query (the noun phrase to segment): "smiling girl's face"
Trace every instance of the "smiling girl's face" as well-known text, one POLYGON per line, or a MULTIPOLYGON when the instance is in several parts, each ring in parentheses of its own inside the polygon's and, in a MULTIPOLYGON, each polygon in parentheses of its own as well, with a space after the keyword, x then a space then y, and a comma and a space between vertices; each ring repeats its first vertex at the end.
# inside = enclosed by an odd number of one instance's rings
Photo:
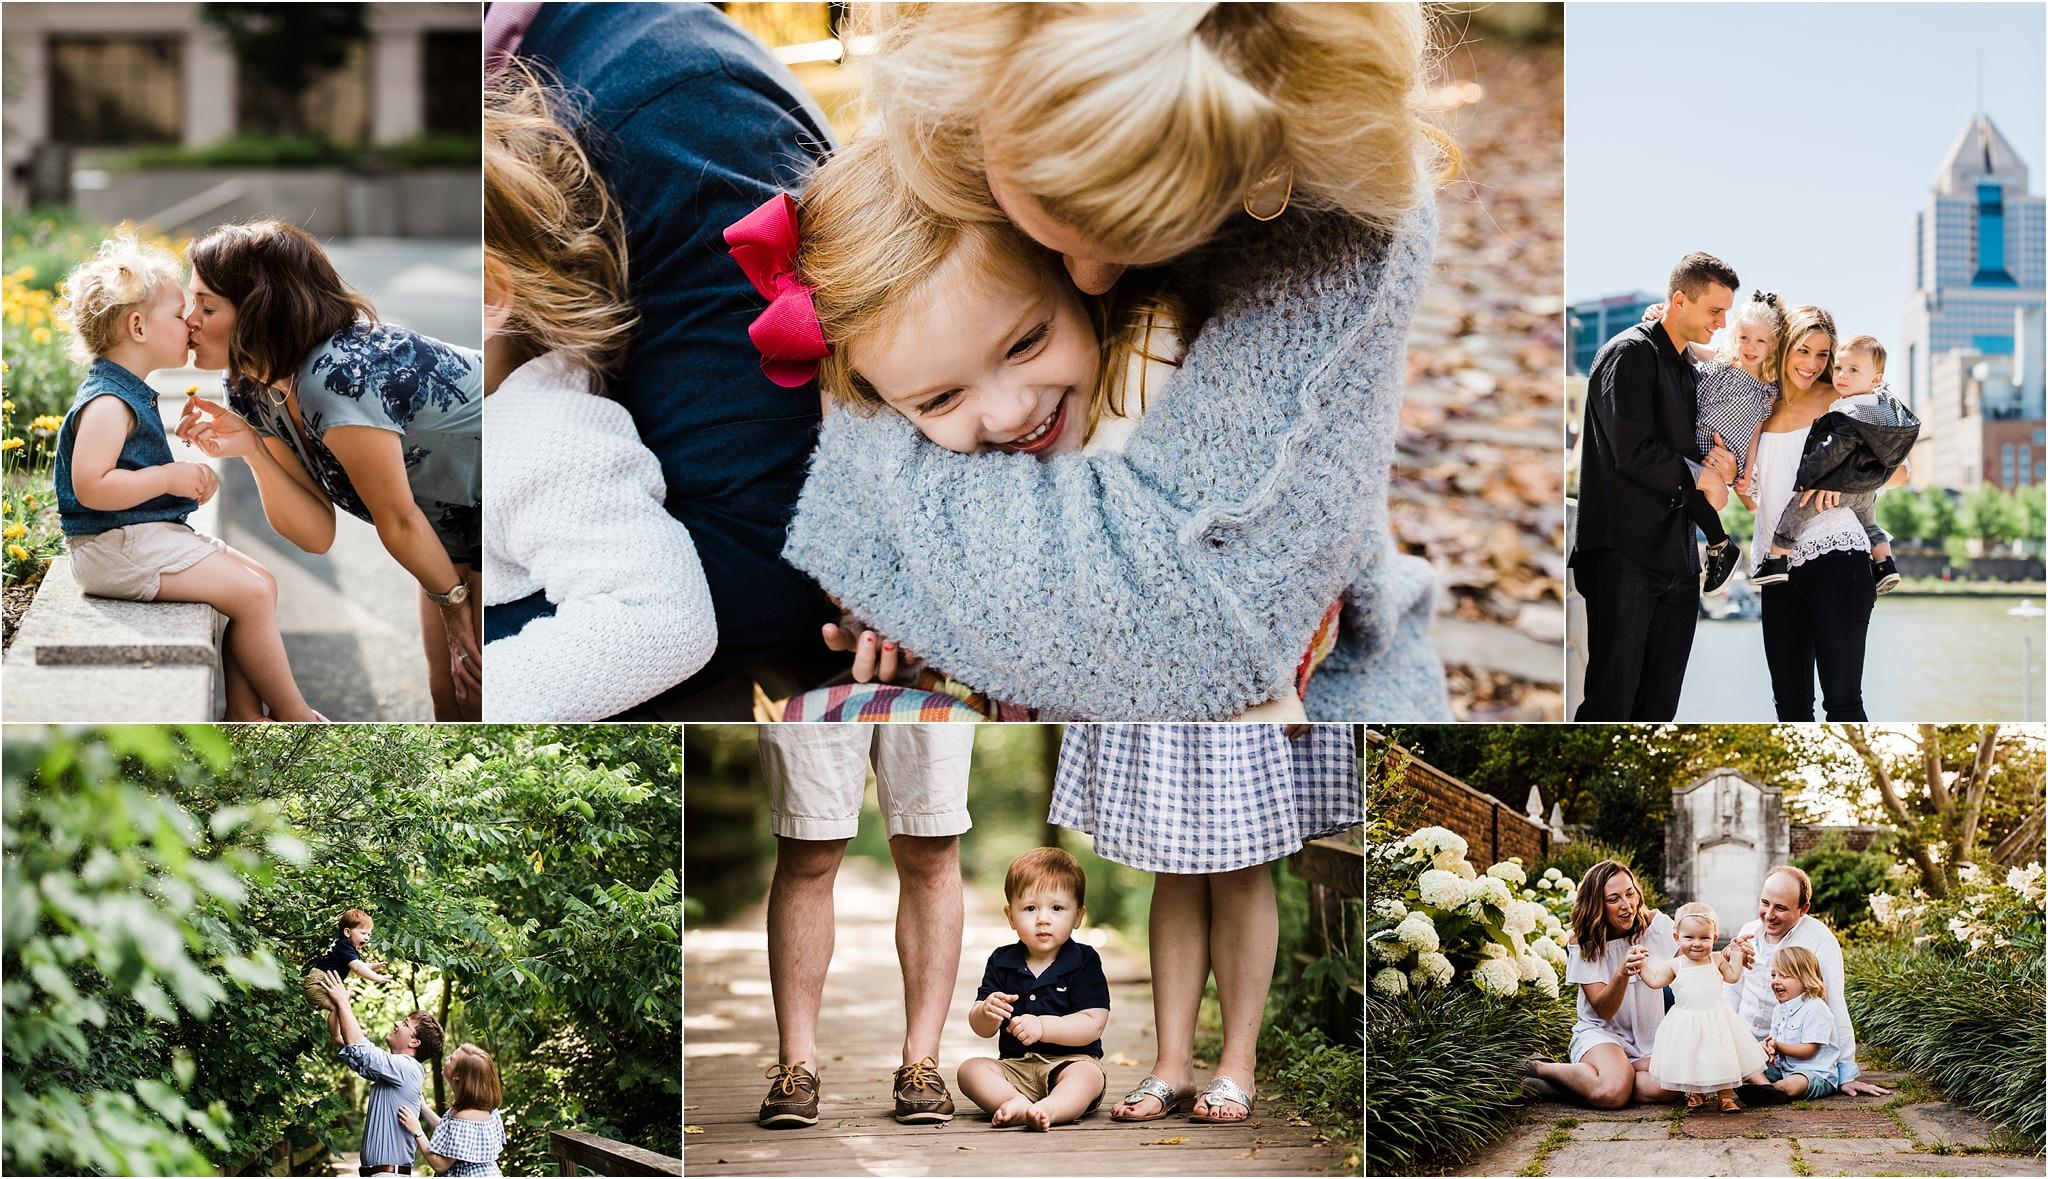
POLYGON ((1694 961, 1707 961, 1713 949, 1714 931, 1712 926, 1704 917, 1690 916, 1681 919, 1674 932, 1680 951, 1688 958, 1694 961))
POLYGON ((950 255, 885 326, 852 343, 851 362, 884 403, 910 420, 927 439, 960 454, 994 449, 1045 457, 1078 450, 1083 442, 1100 363, 1097 335, 1074 287, 1050 265, 991 264, 971 248, 950 255))
POLYGON ((1737 353, 1742 367, 1753 375, 1760 371, 1763 358, 1776 346, 1775 334, 1768 323, 1745 317, 1740 319, 1735 326, 1737 334, 1737 353))

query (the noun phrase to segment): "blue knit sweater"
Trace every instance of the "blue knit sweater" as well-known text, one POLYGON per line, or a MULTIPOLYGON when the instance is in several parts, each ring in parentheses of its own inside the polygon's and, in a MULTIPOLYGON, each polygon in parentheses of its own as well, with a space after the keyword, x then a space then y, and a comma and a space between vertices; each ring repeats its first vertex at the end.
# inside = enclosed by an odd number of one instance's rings
POLYGON ((1284 692, 1325 608, 1342 593, 1347 602, 1338 646, 1313 679, 1305 708, 1315 720, 1449 720, 1442 667, 1426 640, 1435 580, 1426 562, 1393 551, 1385 502, 1413 308, 1430 274, 1436 211, 1425 205, 1391 239, 1345 218, 1294 210, 1272 223, 1242 223, 1173 265, 1175 286, 1211 311, 1162 403, 1147 412, 1124 451, 1040 460, 1025 455, 955 455, 923 439, 901 415, 829 414, 783 553, 858 616, 952 675, 999 698, 1069 716, 1104 720, 1223 719, 1284 692))

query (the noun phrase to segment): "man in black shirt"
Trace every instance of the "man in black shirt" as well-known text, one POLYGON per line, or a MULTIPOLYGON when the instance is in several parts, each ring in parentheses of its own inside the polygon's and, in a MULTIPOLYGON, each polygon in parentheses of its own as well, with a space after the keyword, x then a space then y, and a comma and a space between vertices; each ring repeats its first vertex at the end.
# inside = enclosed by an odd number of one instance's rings
MULTIPOLYGON (((1661 322, 1637 324, 1605 343, 1592 365, 1585 408, 1576 539, 1570 561, 1587 608, 1587 669, 1577 720, 1636 721, 1674 719, 1696 623, 1701 580, 1689 509, 1699 507, 1707 468, 1732 485, 1736 476, 1734 455, 1719 442, 1701 459, 1694 442, 1697 407, 1696 377, 1685 345, 1705 341, 1724 324, 1740 279, 1724 262, 1702 252, 1681 258, 1668 283, 1668 307, 1661 322)), ((1717 583, 1733 565, 1734 547, 1726 544, 1710 552, 1717 583)))

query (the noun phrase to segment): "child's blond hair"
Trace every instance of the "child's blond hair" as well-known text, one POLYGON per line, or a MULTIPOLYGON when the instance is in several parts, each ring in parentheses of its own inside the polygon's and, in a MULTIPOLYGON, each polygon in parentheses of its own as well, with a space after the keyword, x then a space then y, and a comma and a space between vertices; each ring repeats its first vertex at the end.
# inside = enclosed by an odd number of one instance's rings
POLYGON ((1874 369, 1876 377, 1881 381, 1884 375, 1886 360, 1886 350, 1879 340, 1869 335, 1858 335, 1841 342, 1837 347, 1837 355, 1853 352, 1860 353, 1866 357, 1874 369))
POLYGON ((1701 917, 1708 923, 1710 938, 1718 938, 1718 917, 1714 909, 1706 903, 1695 901, 1680 906, 1674 913, 1674 935, 1679 926, 1690 917, 1701 917))
POLYGON ((513 61, 488 85, 484 115, 485 261, 487 282, 510 300, 505 331, 542 352, 559 351, 598 373, 612 370, 622 360, 636 317, 629 303, 628 262, 622 217, 584 147, 563 120, 571 107, 565 96, 524 63, 513 61))
POLYGON ((1389 231, 1430 194, 1424 176, 1455 149, 1419 113, 1430 62, 1427 20, 1418 4, 913 4, 868 5, 856 23, 876 38, 880 55, 870 63, 872 100, 900 167, 921 198, 945 215, 969 221, 1002 217, 985 177, 990 161, 1048 212, 1117 255, 1152 260, 1175 256, 1203 242, 1273 174, 1292 175, 1291 203, 1339 211, 1389 231))
POLYGON ((177 290, 182 301, 183 271, 175 255, 162 247, 140 241, 133 233, 121 232, 102 241, 93 256, 73 267, 59 285, 60 298, 54 315, 70 334, 69 355, 82 365, 108 352, 117 343, 123 318, 139 309, 146 309, 171 290, 177 290))
MULTIPOLYGON (((1014 275, 1040 269, 1061 285, 1069 282, 1060 259, 1003 220, 962 221, 934 212, 904 182, 879 134, 869 132, 840 147, 812 173, 798 202, 799 238, 795 273, 810 288, 821 331, 832 348, 819 365, 820 387, 838 403, 866 414, 883 407, 884 400, 858 369, 858 343, 887 325, 947 260, 959 254, 979 276, 1014 275)), ((1101 362, 1089 405, 1088 433, 1102 417, 1128 414, 1124 369, 1134 354, 1167 361, 1144 351, 1152 327, 1164 323, 1185 338, 1192 335, 1192 313, 1184 302, 1162 296, 1135 279, 1104 297, 1079 296, 1096 330, 1101 362)))
POLYGON ((1771 968, 1775 973, 1781 973, 1798 980, 1805 992, 1824 1002, 1827 997, 1825 984, 1817 956, 1811 950, 1798 946, 1788 946, 1777 951, 1772 957, 1771 968))
POLYGON ((1740 327, 1748 322, 1768 326, 1771 341, 1759 361, 1759 377, 1765 385, 1775 383, 1778 376, 1779 343, 1784 329, 1785 319, 1779 298, 1774 292, 1758 290, 1736 310, 1732 322, 1721 332, 1714 360, 1732 366, 1738 364, 1740 352, 1740 327))

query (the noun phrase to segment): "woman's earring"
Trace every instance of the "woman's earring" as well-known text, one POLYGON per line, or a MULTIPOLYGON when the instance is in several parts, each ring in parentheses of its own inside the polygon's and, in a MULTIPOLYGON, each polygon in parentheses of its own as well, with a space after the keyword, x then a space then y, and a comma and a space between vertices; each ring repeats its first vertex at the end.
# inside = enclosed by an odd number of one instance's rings
POLYGON ((1294 174, 1291 164, 1283 160, 1278 163, 1247 190, 1243 202, 1245 212, 1255 220, 1263 222, 1274 220, 1284 213, 1291 200, 1294 174), (1274 198, 1277 191, 1277 204, 1274 198))

